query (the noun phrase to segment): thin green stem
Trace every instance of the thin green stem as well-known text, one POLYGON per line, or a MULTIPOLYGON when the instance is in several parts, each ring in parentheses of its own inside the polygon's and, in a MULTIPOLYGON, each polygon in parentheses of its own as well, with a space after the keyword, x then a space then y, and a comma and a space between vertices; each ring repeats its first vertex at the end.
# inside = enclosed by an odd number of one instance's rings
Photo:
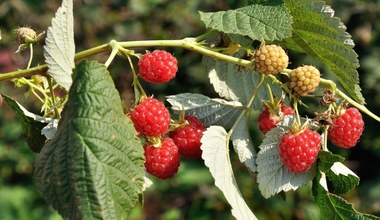
POLYGON ((49 76, 48 78, 47 76, 48 85, 50 90, 52 101, 53 102, 52 105, 54 108, 55 117, 57 118, 61 118, 60 113, 57 108, 56 103, 57 103, 56 101, 56 97, 54 92, 52 80, 54 80, 49 76))
POLYGON ((272 79, 272 81, 281 87, 286 93, 290 95, 291 93, 288 87, 283 84, 285 83, 283 83, 274 76, 270 74, 270 75, 267 76, 272 79))
POLYGON ((42 103, 44 104, 45 103, 43 99, 39 96, 33 88, 31 88, 31 91, 34 96, 42 103))
POLYGON ((86 50, 76 53, 74 58, 76 62, 77 61, 87 57, 101 53, 107 51, 112 50, 111 46, 110 48, 110 43, 106 43, 86 50))
POLYGON ((267 81, 266 85, 270 99, 271 103, 274 103, 274 99, 273 94, 271 90, 271 88, 268 82, 267 81))
POLYGON ((353 106, 357 108, 361 111, 363 112, 377 121, 380 122, 380 117, 371 112, 370 110, 363 105, 360 104, 355 101, 349 97, 341 91, 338 89, 335 90, 336 94, 342 98, 353 106))
POLYGON ((296 118, 298 125, 299 126, 301 126, 301 122, 300 115, 298 109, 298 100, 299 99, 295 98, 293 100, 293 108, 295 112, 296 118))
POLYGON ((262 73, 260 76, 260 80, 258 84, 256 86, 248 102, 243 110, 236 120, 233 125, 229 131, 227 135, 227 140, 228 142, 230 138, 233 133, 234 130, 239 123, 242 118, 250 108, 252 104, 255 99, 258 92, 264 81, 265 77, 262 73))
POLYGON ((106 67, 108 68, 108 67, 114 59, 118 52, 120 47, 117 41, 113 40, 112 39, 109 43, 109 45, 112 49, 111 53, 105 64, 106 67))
POLYGON ((325 79, 324 78, 320 78, 320 84, 327 86, 331 89, 332 92, 336 92, 337 88, 336 83, 334 81, 325 79))
POLYGON ((207 32, 195 38, 195 41, 198 42, 204 41, 207 37, 213 33, 213 31, 207 31, 207 32))
POLYGON ((135 100, 139 100, 140 97, 136 97, 139 96, 141 93, 141 96, 147 97, 147 96, 144 89, 140 83, 138 79, 138 76, 136 72, 132 61, 129 53, 125 49, 121 51, 126 55, 127 58, 132 71, 133 77, 133 84, 135 92, 135 100))
POLYGON ((31 43, 30 45, 29 43, 30 55, 27 67, 26 69, 29 69, 31 65, 33 57, 33 52, 34 54, 33 49, 33 44, 31 43))
POLYGON ((36 90, 40 92, 44 97, 46 100, 48 97, 45 90, 44 90, 32 83, 28 80, 24 78, 22 78, 23 82, 27 84, 32 90, 36 90))

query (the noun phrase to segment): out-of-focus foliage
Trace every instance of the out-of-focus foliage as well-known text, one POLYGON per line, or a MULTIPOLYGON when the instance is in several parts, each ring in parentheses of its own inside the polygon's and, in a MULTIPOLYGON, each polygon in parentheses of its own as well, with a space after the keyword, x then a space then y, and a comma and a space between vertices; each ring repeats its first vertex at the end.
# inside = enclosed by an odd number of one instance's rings
MULTIPOLYGON (((75 32, 76 52, 116 39, 122 41, 152 39, 176 39, 203 34, 205 30, 197 11, 218 11, 243 6, 246 0, 237 1, 231 0, 194 0, 190 1, 170 0, 83 0, 74 2, 75 32)), ((213 184, 213 179, 201 160, 192 161, 182 160, 179 173, 172 179, 163 181, 152 178, 154 185, 145 192, 144 208, 135 208, 129 219, 231 219, 230 208, 221 193, 213 184)), ((32 176, 33 164, 36 155, 29 150, 22 138, 21 125, 8 106, 4 105, 0 109, 0 219, 11 220, 60 219, 59 215, 46 205, 41 195, 36 189, 32 176)), ((358 69, 364 96, 368 104, 368 108, 380 115, 380 102, 380 20, 376 19, 380 12, 380 0, 333 0, 327 1, 346 25, 356 44, 355 49, 359 56, 361 67, 358 69)), ((2 0, 0 4, 0 26, 2 37, 0 44, 0 72, 5 72, 25 67, 28 59, 28 51, 23 51, 19 54, 14 54, 18 46, 13 30, 20 26, 30 26, 38 32, 46 31, 57 8, 61 5, 61 0, 2 0)), ((347 157, 346 165, 362 178, 359 187, 342 196, 354 204, 356 209, 363 212, 380 215, 380 172, 377 168, 380 164, 380 146, 379 123, 365 116, 365 130, 359 145, 351 150, 342 150, 332 146, 331 150, 347 157)), ((245 199, 259 219, 319 219, 319 211, 311 195, 311 185, 303 186, 296 192, 286 193, 285 197, 277 196, 266 200, 259 193, 255 179, 239 161, 232 155, 237 181, 245 199)), ((202 65, 200 55, 181 49, 166 48, 179 59, 179 72, 175 80, 163 85, 152 85, 144 84, 149 92, 159 98, 184 92, 201 93, 213 98, 217 96, 208 82, 208 78, 205 69, 202 65)), ((126 104, 130 106, 133 95, 130 87, 132 75, 125 59, 117 58, 109 69, 126 104)), ((41 107, 36 99, 25 96, 9 82, 0 82, 0 92, 11 96, 34 113, 38 113, 41 107)), ((290 69, 298 64, 309 63, 312 59, 298 55, 292 51, 288 51, 292 60, 299 59, 291 64, 290 69)), ((42 46, 35 48, 35 57, 32 65, 43 64, 42 46)), ((252 133, 257 141, 256 148, 261 137, 254 120, 256 116, 254 112, 252 119, 252 133)), ((93 57, 101 61, 106 61, 109 53, 103 53, 93 57)), ((140 48, 140 52, 146 49, 152 50, 155 48, 140 48)))

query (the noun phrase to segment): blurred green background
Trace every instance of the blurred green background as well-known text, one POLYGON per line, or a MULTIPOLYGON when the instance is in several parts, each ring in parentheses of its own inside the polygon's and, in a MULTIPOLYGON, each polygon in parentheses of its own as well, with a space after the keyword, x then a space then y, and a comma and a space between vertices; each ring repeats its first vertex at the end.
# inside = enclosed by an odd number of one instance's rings
MULTIPOLYGON (((74 1, 76 52, 113 40, 176 39, 201 35, 205 30, 199 19, 198 11, 217 11, 242 6, 244 1, 224 0, 193 0, 189 1, 173 0, 80 0, 74 1)), ((129 219, 231 219, 230 208, 220 191, 213 186, 213 180, 201 160, 192 161, 182 160, 179 173, 173 178, 162 181, 152 178, 154 185, 145 193, 144 206, 134 209, 129 219)), ((29 150, 22 138, 22 129, 13 112, 4 104, 0 109, 0 220, 26 220, 61 219, 45 202, 33 183, 33 161, 36 155, 29 150)), ((337 16, 342 18, 354 40, 361 64, 359 71, 363 93, 370 109, 380 116, 380 19, 376 19, 380 13, 380 0, 338 0, 326 2, 334 8, 337 16)), ((351 150, 343 150, 330 146, 331 150, 347 157, 346 163, 361 179, 360 186, 343 196, 360 211, 380 216, 380 123, 364 115, 366 127, 358 146, 351 150)), ((18 46, 14 33, 14 29, 21 26, 30 26, 38 32, 45 31, 61 2, 57 0, 1 0, 0 5, 0 26, 2 38, 0 42, 0 73, 26 67, 28 52, 24 51, 20 54, 14 54, 18 46)), ((238 182, 245 199, 259 219, 319 219, 319 208, 314 204, 309 185, 295 192, 286 193, 286 197, 276 196, 267 200, 262 197, 255 183, 255 176, 250 175, 244 167, 238 163, 236 157, 232 155, 238 182)), ((207 75, 201 64, 201 56, 185 50, 169 48, 179 60, 179 72, 176 79, 164 85, 152 85, 144 84, 149 92, 159 98, 168 95, 184 92, 202 93, 211 97, 217 97, 208 83, 207 75)), ((131 103, 133 96, 131 89, 131 74, 127 61, 117 58, 110 68, 118 89, 127 105, 131 103)), ((10 95, 33 112, 38 113, 40 106, 36 100, 31 97, 25 97, 22 91, 9 82, 0 82, 0 92, 10 95)), ((288 51, 293 64, 310 62, 311 58, 298 55, 288 51)), ((256 146, 263 137, 257 130, 257 125, 252 121, 252 133, 256 146)), ((33 66, 43 62, 42 47, 37 47, 33 66)), ((108 54, 104 53, 90 58, 102 61, 107 60, 108 54)), ((140 48, 144 50, 154 48, 140 48)))

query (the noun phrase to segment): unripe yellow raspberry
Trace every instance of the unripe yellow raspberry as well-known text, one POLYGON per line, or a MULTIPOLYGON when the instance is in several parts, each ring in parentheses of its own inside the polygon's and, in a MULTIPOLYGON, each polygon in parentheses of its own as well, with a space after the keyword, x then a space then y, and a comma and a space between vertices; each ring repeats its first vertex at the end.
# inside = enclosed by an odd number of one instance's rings
POLYGON ((280 46, 274 45, 263 45, 255 52, 255 56, 254 58, 256 70, 261 73, 267 75, 272 74, 276 74, 282 71, 287 68, 289 61, 289 59, 286 53, 280 46))
POLYGON ((320 80, 320 74, 319 70, 315 67, 313 66, 305 65, 295 69, 291 72, 289 76, 290 78, 290 88, 292 91, 300 96, 305 96, 315 91, 319 84, 320 80))

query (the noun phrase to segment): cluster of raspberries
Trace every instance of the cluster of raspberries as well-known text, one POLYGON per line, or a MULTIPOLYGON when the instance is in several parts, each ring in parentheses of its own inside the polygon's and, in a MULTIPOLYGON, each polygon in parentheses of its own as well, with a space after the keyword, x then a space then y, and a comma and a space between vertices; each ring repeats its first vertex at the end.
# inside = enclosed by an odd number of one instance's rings
MULTIPOLYGON (((185 121, 174 129, 170 131, 171 117, 169 111, 162 102, 152 97, 147 97, 140 101, 132 110, 130 117, 138 134, 146 138, 147 143, 144 147, 145 163, 145 167, 147 172, 159 178, 164 179, 171 177, 178 172, 180 164, 180 156, 192 159, 196 159, 200 157, 202 153, 201 148, 201 140, 205 128, 201 120, 194 116, 186 116, 185 121)), ((151 83, 162 83, 167 82, 176 76, 178 68, 176 58, 166 51, 160 50, 146 53, 138 62, 140 77, 144 80, 151 83)))
MULTIPOLYGON (((313 131, 306 127, 302 127, 299 129, 290 129, 290 131, 282 136, 279 142, 279 155, 284 165, 291 171, 295 173, 299 173, 307 171, 314 164, 321 146, 321 136, 318 132, 313 131)), ((334 145, 346 148, 350 148, 356 145, 363 131, 364 126, 364 122, 360 113, 357 108, 352 107, 346 109, 344 108, 330 116, 332 122, 328 132, 328 138, 334 145)), ((253 61, 254 61, 256 70, 262 74, 267 75, 271 74, 274 75, 283 71, 288 67, 289 59, 285 52, 280 46, 274 45, 262 45, 255 53, 253 61)), ((320 72, 315 66, 305 65, 288 72, 289 79, 288 88, 294 96, 306 96, 314 92, 319 85, 320 79, 320 72)), ((273 105, 266 105, 264 109, 258 116, 258 124, 259 128, 264 134, 276 126, 287 115, 294 115, 295 113, 291 107, 284 104, 277 105, 276 103, 270 103, 273 105)))
MULTIPOLYGON (((180 155, 187 158, 196 159, 201 156, 201 140, 205 128, 201 120, 193 116, 186 116, 182 124, 174 129, 170 130, 172 120, 169 112, 163 103, 151 96, 142 100, 133 109, 130 116, 138 133, 146 137, 147 143, 144 147, 146 160, 145 165, 147 172, 161 179, 169 178, 177 173, 180 163, 180 155)), ((300 173, 309 170, 316 160, 321 146, 321 135, 307 127, 301 125, 299 129, 291 129, 279 139, 279 155, 283 163, 291 172, 300 173)), ((363 131, 364 122, 358 109, 352 107, 343 109, 330 116, 332 123, 328 131, 328 138, 335 145, 347 148, 355 146, 363 131)), ((168 52, 161 50, 155 50, 142 56, 138 63, 140 77, 144 80, 151 83, 164 83, 175 77, 178 70, 177 59, 168 52)), ((287 68, 289 61, 287 54, 279 45, 262 45, 255 53, 253 60, 257 71, 265 75, 280 73, 287 68)), ((294 96, 306 96, 314 92, 319 85, 320 79, 320 71, 313 66, 305 65, 288 72, 289 80, 288 87, 294 96)), ((282 103, 272 103, 266 106, 258 117, 258 127, 264 134, 276 126, 287 115, 295 115, 293 108, 282 103)))

